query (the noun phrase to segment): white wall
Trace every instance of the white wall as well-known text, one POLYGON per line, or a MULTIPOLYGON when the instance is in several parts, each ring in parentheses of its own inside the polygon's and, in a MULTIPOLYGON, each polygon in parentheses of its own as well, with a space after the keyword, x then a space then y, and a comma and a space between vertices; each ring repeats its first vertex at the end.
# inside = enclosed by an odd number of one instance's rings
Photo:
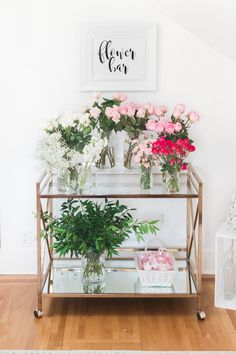
POLYGON ((47 113, 68 110, 79 110, 82 105, 88 102, 91 94, 79 92, 79 58, 78 47, 79 25, 81 21, 155 21, 159 27, 157 71, 158 69, 158 92, 128 93, 131 99, 142 102, 148 101, 157 104, 166 104, 171 108, 177 103, 186 103, 189 108, 198 110, 201 114, 201 121, 193 132, 198 149, 193 160, 205 183, 204 214, 204 272, 214 272, 214 234, 225 213, 230 196, 235 188, 235 152, 236 148, 235 131, 235 94, 236 68, 235 64, 203 43, 167 18, 159 14, 143 0, 93 0, 80 1, 76 0, 0 0, 0 114, 1 124, 0 128, 1 140, 1 221, 2 249, 0 255, 0 273, 34 273, 36 268, 35 242, 24 247, 23 242, 24 234, 35 234, 35 221, 32 213, 35 209, 35 181, 38 174, 33 154, 40 132, 41 127, 47 113))

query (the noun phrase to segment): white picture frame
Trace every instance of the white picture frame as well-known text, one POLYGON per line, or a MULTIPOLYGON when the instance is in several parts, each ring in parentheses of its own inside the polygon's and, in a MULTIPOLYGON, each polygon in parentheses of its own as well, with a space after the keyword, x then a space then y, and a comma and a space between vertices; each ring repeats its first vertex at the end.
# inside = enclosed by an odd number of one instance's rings
POLYGON ((157 84, 157 25, 148 23, 133 23, 99 24, 86 23, 80 26, 80 87, 81 91, 155 91, 157 84))

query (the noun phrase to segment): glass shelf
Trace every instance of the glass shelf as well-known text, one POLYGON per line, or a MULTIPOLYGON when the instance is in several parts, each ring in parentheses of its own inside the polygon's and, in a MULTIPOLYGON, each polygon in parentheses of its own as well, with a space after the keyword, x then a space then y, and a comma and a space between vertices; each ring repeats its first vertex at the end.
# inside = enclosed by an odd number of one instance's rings
POLYGON ((154 174, 154 186, 149 190, 142 190, 139 185, 139 175, 137 171, 132 171, 127 173, 102 171, 94 174, 94 180, 90 189, 86 190, 81 194, 65 193, 58 192, 56 185, 53 179, 51 184, 49 183, 41 193, 40 198, 61 198, 59 199, 68 198, 103 198, 107 197, 114 198, 198 198, 198 193, 192 184, 187 182, 187 174, 183 173, 181 177, 180 191, 176 193, 167 193, 165 189, 164 185, 161 181, 161 174, 154 174))
POLYGON ((101 284, 89 287, 82 284, 81 280, 82 272, 81 274, 80 260, 75 259, 69 260, 54 260, 50 270, 50 276, 48 277, 44 287, 43 294, 46 295, 58 297, 63 297, 67 296, 75 297, 94 296, 98 295, 102 297, 143 297, 141 296, 148 297, 174 297, 197 296, 197 293, 194 284, 187 266, 185 260, 176 261, 178 270, 171 287, 142 287, 135 267, 134 260, 108 260, 106 263, 106 273, 105 282, 101 284))

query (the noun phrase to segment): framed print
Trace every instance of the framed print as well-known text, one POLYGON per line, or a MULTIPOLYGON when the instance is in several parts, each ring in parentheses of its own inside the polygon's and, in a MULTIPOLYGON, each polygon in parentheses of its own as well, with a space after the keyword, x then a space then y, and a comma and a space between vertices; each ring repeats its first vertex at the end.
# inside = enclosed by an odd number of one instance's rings
POLYGON ((119 24, 85 24, 81 26, 80 51, 80 60, 81 68, 80 72, 81 82, 81 91, 152 91, 156 90, 157 42, 157 30, 155 24, 143 24, 121 23, 119 24))

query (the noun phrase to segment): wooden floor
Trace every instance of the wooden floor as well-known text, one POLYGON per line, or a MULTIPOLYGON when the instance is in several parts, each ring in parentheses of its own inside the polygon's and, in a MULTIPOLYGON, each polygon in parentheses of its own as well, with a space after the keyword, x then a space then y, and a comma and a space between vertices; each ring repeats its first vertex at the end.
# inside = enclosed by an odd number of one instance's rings
POLYGON ((195 302, 190 299, 186 300, 170 299, 137 299, 120 299, 116 300, 96 299, 60 299, 44 300, 45 316, 41 319, 35 319, 32 312, 36 307, 36 282, 34 277, 7 277, 1 276, 0 281, 0 349, 72 349, 155 350, 236 350, 236 312, 218 309, 213 306, 213 296, 214 282, 209 280, 203 282, 204 302, 208 318, 204 321, 198 321, 195 317, 195 302))

